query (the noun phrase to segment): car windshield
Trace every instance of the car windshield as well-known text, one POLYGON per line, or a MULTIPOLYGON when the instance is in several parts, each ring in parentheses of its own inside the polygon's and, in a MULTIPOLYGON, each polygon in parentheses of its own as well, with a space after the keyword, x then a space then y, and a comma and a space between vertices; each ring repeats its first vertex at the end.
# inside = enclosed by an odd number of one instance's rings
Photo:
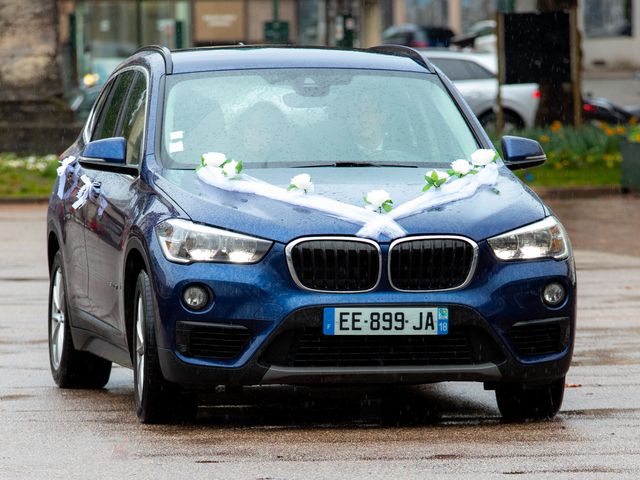
POLYGON ((163 125, 162 154, 164 166, 168 168, 194 168, 204 152, 221 152, 236 160, 242 160, 245 168, 308 167, 329 165, 422 166, 443 166, 458 158, 468 158, 479 146, 469 126, 437 76, 429 74, 372 70, 307 68, 303 69, 270 69, 182 74, 167 77, 163 125))

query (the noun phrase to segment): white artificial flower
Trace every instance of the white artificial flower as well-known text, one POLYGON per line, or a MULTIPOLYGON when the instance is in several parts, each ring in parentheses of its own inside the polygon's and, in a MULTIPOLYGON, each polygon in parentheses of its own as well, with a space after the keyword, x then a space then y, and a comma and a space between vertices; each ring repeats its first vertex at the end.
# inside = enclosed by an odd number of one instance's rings
POLYGON ((227 156, 223 153, 217 152, 209 152, 203 154, 204 161, 207 166, 214 167, 221 167, 223 163, 227 160, 227 156))
POLYGON ((237 171, 238 163, 238 162, 234 160, 229 160, 222 168, 223 174, 228 178, 234 178, 238 176, 239 175, 237 171))
POLYGON ((463 176, 469 173, 472 169, 472 165, 466 160, 462 159, 458 159, 451 163, 451 168, 455 173, 463 176))
POLYGON ((383 204, 391 200, 390 194, 384 190, 371 190, 365 197, 365 201, 369 204, 369 208, 374 210, 378 210, 382 208, 383 204))
POLYGON ((471 161, 474 166, 481 166, 483 167, 491 163, 494 159, 496 155, 495 151, 491 149, 479 149, 471 154, 471 161))
POLYGON ((312 193, 314 189, 314 185, 311 180, 310 174, 303 173, 293 177, 290 182, 290 186, 303 191, 306 193, 312 193))

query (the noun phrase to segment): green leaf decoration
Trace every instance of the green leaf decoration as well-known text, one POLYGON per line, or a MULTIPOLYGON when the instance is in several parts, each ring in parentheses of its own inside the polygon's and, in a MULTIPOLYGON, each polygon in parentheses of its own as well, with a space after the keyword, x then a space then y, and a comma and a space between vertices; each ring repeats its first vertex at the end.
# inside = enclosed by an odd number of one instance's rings
MULTIPOLYGON (((432 187, 436 188, 440 188, 448 179, 448 177, 443 178, 439 177, 437 172, 433 172, 430 176, 425 174, 425 180, 427 184, 423 189, 422 192, 428 191, 432 187)), ((450 176, 458 176, 451 170, 448 172, 450 176)))
POLYGON ((289 191, 297 189, 297 186, 293 184, 289 184, 287 188, 287 191, 289 191))
POLYGON ((236 171, 239 175, 241 173, 243 168, 243 164, 242 160, 239 160, 236 167, 236 171))
POLYGON ((384 202, 381 207, 386 213, 390 212, 393 208, 392 203, 393 205, 393 201, 392 200, 388 200, 384 202))

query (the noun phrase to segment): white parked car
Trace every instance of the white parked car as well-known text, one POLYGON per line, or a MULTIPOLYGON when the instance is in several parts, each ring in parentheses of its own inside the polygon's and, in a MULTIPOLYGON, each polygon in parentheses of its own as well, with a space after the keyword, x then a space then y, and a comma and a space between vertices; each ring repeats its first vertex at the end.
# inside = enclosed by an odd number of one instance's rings
MULTIPOLYGON (((485 129, 491 130, 495 129, 497 105, 496 101, 498 84, 496 77, 497 73, 497 59, 494 54, 486 53, 473 53, 442 50, 421 50, 421 54, 439 68, 450 78, 461 93, 485 129)), ((512 84, 504 85, 501 91, 505 122, 505 131, 533 126, 539 105, 540 92, 537 84, 512 84)))

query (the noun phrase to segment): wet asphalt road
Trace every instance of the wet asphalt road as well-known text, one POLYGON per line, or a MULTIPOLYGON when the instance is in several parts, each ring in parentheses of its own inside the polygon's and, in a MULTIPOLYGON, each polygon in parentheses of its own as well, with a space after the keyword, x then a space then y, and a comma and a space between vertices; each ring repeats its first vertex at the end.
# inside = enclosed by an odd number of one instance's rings
POLYGON ((208 399, 195 424, 180 426, 142 426, 133 413, 132 372, 116 366, 106 389, 99 391, 60 390, 54 386, 49 371, 46 340, 47 278, 43 206, 0 206, 0 465, 0 478, 217 478, 224 479, 435 478, 493 478, 518 475, 522 478, 638 478, 640 467, 640 197, 613 197, 581 200, 557 200, 550 203, 568 228, 576 251, 579 286, 579 309, 576 351, 562 410, 555 420, 511 425, 501 422, 492 392, 484 391, 481 384, 453 383, 419 387, 359 390, 340 388, 311 389, 286 387, 250 388, 243 393, 222 391, 208 399))

